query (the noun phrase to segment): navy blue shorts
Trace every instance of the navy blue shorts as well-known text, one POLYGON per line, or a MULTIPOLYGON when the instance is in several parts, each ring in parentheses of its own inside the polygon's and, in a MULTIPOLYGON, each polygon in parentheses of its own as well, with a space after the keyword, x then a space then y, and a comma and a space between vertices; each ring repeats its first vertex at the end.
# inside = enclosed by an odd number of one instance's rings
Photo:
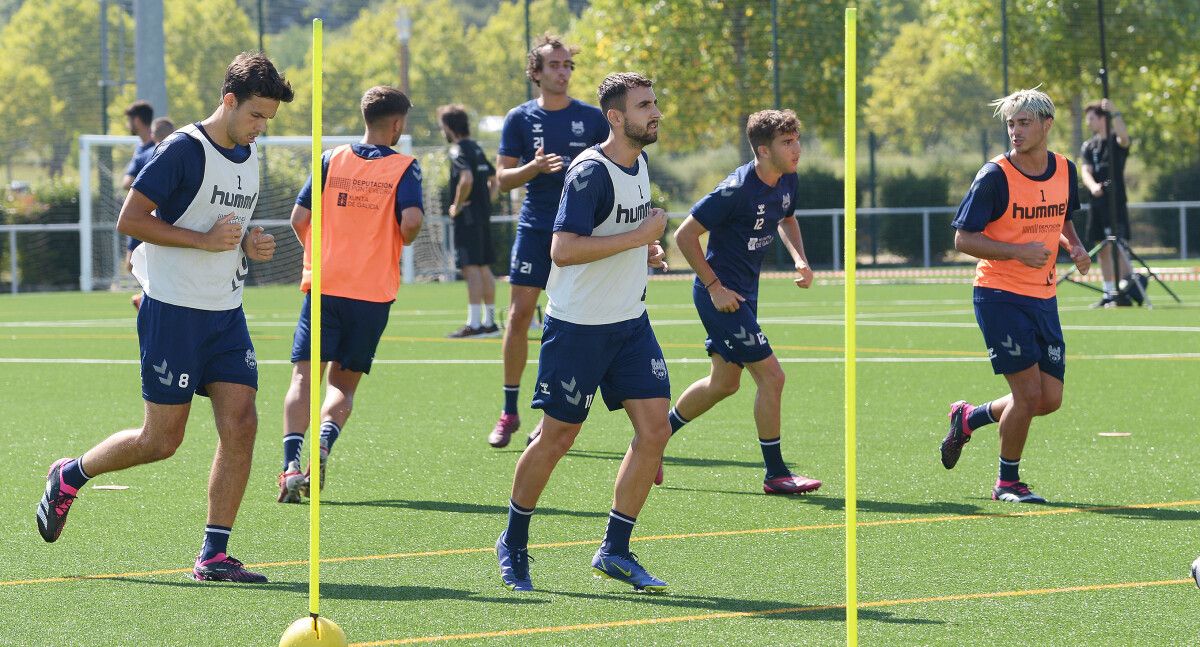
POLYGON ((257 361, 242 308, 222 311, 208 311, 163 303, 145 295, 137 315, 137 325, 141 358, 141 377, 143 398, 151 403, 172 405, 190 403, 194 393, 207 397, 206 385, 216 382, 242 384, 257 389, 258 381, 257 361))
POLYGON ((620 323, 596 326, 574 324, 547 317, 545 321, 536 386, 532 406, 561 421, 578 425, 586 420, 597 386, 601 391, 603 399, 609 410, 618 410, 627 399, 670 398, 670 387, 666 363, 647 316, 643 314, 640 318, 620 323))
POLYGON ((518 228, 511 254, 509 280, 510 284, 534 287, 545 290, 551 266, 550 251, 553 232, 535 230, 528 228, 518 228))
POLYGON ((1063 381, 1065 376, 1065 342, 1059 321, 1056 298, 1048 300, 1050 308, 1008 301, 981 300, 977 297, 974 304, 977 321, 983 334, 993 369, 995 374, 1013 374, 1037 364, 1041 372, 1063 381))
POLYGON ((709 355, 718 354, 726 361, 743 366, 748 363, 761 361, 771 356, 773 352, 766 337, 757 323, 757 300, 744 301, 735 312, 729 313, 718 311, 713 304, 707 291, 701 286, 693 284, 693 301, 708 336, 705 342, 705 348, 709 355))
MULTIPOLYGON (((337 361, 344 370, 368 373, 384 330, 387 326, 391 303, 372 302, 329 295, 323 295, 322 300, 322 315, 321 358, 323 362, 337 361)), ((311 295, 306 293, 294 335, 291 359, 293 363, 310 360, 311 337, 310 326, 311 295)))

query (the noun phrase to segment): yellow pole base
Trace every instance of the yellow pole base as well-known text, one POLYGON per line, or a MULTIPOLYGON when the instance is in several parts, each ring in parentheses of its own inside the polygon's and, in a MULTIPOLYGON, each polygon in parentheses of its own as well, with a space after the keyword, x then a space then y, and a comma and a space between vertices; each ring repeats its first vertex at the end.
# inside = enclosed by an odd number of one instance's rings
POLYGON ((281 638, 279 647, 347 647, 347 639, 342 629, 334 622, 324 617, 315 618, 305 617, 297 620, 289 626, 281 638))

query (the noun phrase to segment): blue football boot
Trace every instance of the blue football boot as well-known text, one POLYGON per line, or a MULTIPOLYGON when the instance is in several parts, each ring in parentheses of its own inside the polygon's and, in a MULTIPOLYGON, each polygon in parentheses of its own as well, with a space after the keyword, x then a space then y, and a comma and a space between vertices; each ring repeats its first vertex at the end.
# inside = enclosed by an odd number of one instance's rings
POLYGON ((631 552, 625 555, 607 554, 600 548, 592 559, 593 572, 596 577, 618 580, 632 585, 636 591, 654 593, 666 592, 668 584, 652 575, 639 563, 635 554, 631 552))
POLYGON ((529 564, 532 558, 528 553, 527 548, 511 549, 505 544, 506 533, 502 533, 497 540, 495 548, 499 563, 501 578, 505 587, 512 591, 533 591, 529 568, 529 564))

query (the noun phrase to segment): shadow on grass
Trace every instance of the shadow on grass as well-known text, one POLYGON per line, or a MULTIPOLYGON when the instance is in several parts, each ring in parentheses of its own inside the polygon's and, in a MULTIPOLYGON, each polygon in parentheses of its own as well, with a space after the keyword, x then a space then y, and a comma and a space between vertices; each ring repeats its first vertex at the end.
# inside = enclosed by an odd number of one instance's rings
MULTIPOLYGON (((320 586, 321 598, 328 599, 394 602, 457 600, 476 602, 526 605, 531 604, 547 604, 550 600, 518 596, 495 597, 482 595, 478 592, 438 587, 396 585, 392 586, 322 582, 320 586)), ((184 575, 178 579, 156 579, 117 577, 104 579, 131 583, 160 586, 194 588, 231 587, 249 591, 265 591, 290 593, 307 596, 309 592, 308 582, 272 581, 265 583, 251 584, 197 582, 184 575)))
MULTIPOLYGON (((844 622, 846 618, 845 606, 807 605, 793 601, 761 600, 673 594, 657 595, 638 593, 628 589, 609 593, 588 593, 548 591, 552 595, 590 600, 630 599, 645 604, 668 608, 686 609, 696 612, 721 613, 737 612, 756 613, 753 617, 766 620, 777 619, 844 622)), ((873 609, 859 609, 859 619, 896 624, 917 624, 922 625, 945 624, 938 620, 902 617, 890 612, 873 609)))
MULTIPOLYGON (((742 467, 763 469, 763 461, 743 461, 727 459, 702 458, 666 455, 663 461, 665 467, 677 466, 682 467, 699 467, 704 468, 727 467, 742 467)), ((620 461, 624 456, 623 452, 580 450, 570 450, 565 458, 582 458, 620 461)))
MULTIPOLYGON (((321 506, 376 507, 406 509, 429 512, 437 512, 490 515, 500 517, 507 517, 509 506, 480 504, 465 502, 388 499, 386 500, 352 501, 322 501, 321 506)), ((562 516, 592 518, 607 518, 607 511, 583 511, 567 510, 548 507, 537 507, 537 515, 562 516)))

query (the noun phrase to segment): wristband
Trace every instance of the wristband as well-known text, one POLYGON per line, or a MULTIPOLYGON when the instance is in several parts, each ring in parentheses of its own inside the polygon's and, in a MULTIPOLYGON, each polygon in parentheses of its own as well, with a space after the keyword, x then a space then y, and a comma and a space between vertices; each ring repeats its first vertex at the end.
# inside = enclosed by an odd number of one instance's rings
POLYGON ((714 278, 714 280, 705 286, 706 291, 707 290, 717 283, 719 280, 719 278, 714 278))

